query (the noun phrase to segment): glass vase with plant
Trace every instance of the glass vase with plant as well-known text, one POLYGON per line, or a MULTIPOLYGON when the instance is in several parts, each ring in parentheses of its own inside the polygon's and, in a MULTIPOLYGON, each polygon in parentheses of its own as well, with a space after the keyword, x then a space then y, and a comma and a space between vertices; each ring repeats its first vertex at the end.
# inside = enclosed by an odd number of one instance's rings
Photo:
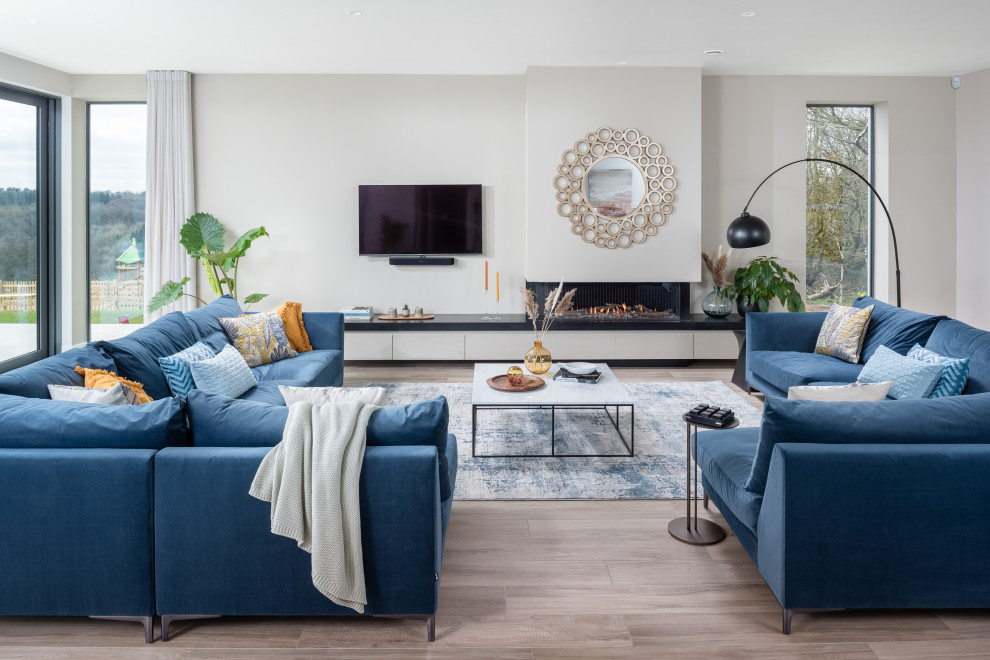
POLYGON ((766 312, 772 300, 777 299, 788 312, 801 312, 805 310, 805 304, 794 284, 800 281, 795 274, 777 262, 779 258, 761 256, 736 270, 733 284, 726 287, 724 294, 737 299, 737 308, 741 316, 750 311, 766 312))
POLYGON ((726 266, 731 249, 722 255, 722 246, 719 245, 715 259, 711 258, 706 252, 702 251, 703 261, 712 278, 714 289, 702 300, 702 310, 709 316, 721 318, 731 313, 732 305, 732 298, 724 293, 724 289, 727 283, 725 275, 726 266))
POLYGON ((576 294, 576 288, 563 294, 563 280, 558 287, 550 291, 545 301, 543 314, 541 318, 535 299, 535 293, 527 288, 521 288, 526 313, 533 325, 535 336, 534 346, 524 355, 524 364, 533 374, 542 374, 550 369, 552 362, 550 353, 543 345, 543 340, 553 321, 563 315, 563 311, 570 309, 576 294))
MULTIPOLYGON (((180 243, 190 256, 202 262, 212 289, 218 297, 229 294, 237 301, 238 297, 237 283, 239 262, 257 238, 270 236, 263 226, 246 231, 229 249, 224 247, 226 230, 220 221, 208 213, 197 213, 186 220, 180 231, 180 243)), ((177 301, 185 294, 205 304, 203 300, 194 294, 185 292, 184 287, 191 279, 187 277, 180 282, 167 281, 148 303, 146 313, 150 314, 177 301)), ((243 302, 248 306, 261 300, 269 294, 252 293, 244 297, 243 302)))

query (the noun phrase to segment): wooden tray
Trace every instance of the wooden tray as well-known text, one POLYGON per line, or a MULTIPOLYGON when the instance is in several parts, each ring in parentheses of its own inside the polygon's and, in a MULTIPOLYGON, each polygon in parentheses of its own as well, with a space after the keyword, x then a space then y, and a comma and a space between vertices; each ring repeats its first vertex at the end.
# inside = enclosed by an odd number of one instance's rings
POLYGON ((399 315, 395 316, 383 315, 378 315, 378 320, 388 321, 403 320, 425 320, 434 319, 434 314, 414 315, 410 314, 408 317, 399 315))
POLYGON ((503 374, 487 379, 487 384, 495 390, 507 392, 523 392, 535 390, 545 385, 545 381, 541 378, 536 376, 524 375, 522 385, 516 386, 510 384, 507 375, 503 374))

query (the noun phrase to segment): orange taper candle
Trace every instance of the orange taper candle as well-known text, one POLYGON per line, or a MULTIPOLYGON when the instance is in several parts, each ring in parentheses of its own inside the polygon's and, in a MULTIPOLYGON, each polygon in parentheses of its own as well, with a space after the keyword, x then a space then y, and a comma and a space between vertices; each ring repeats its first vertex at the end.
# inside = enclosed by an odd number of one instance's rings
POLYGON ((499 284, 499 273, 500 272, 496 271, 496 300, 498 303, 499 299, 499 293, 500 289, 499 284))
POLYGON ((485 291, 488 291, 489 286, 488 285, 488 262, 486 259, 485 264, 485 291))

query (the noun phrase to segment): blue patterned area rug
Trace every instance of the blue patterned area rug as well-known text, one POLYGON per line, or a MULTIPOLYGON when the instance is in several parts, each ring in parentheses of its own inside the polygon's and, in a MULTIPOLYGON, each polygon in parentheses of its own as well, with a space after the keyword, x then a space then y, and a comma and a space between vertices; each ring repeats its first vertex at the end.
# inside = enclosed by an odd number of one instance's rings
MULTIPOLYGON (((477 445, 478 457, 471 457, 471 383, 373 383, 387 389, 386 406, 399 405, 442 395, 447 397, 450 408, 450 432, 458 437, 458 466, 455 500, 628 499, 674 499, 686 497, 686 428, 681 415, 701 402, 734 409, 742 427, 754 427, 760 424, 761 413, 720 381, 665 383, 624 383, 635 404, 635 456, 599 458, 484 458, 481 454, 515 453, 550 454, 550 415, 549 411, 479 410, 477 445)), ((556 418, 557 453, 618 453, 624 450, 613 426, 603 411, 558 411, 556 418)), ((628 418, 623 411, 620 423, 628 440, 628 418)))

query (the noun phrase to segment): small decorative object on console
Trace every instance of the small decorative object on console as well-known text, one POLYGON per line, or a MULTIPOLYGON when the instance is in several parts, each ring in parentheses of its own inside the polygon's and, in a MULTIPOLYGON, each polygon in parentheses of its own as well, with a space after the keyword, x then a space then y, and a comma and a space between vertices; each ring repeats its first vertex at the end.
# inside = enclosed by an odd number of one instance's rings
POLYGON ((702 251, 703 261, 713 280, 714 288, 704 299, 702 303, 702 310, 706 315, 714 317, 724 317, 731 313, 732 307, 732 298, 722 291, 726 285, 725 271, 731 249, 722 255, 722 248, 720 244, 714 260, 706 252, 702 251))
POLYGON ((685 420, 698 425, 715 427, 719 428, 732 423, 735 418, 733 411, 731 409, 721 408, 703 403, 696 406, 684 415, 685 420))
POLYGON ((509 384, 516 387, 521 386, 524 381, 524 373, 521 367, 517 366, 510 366, 507 371, 507 376, 509 384))
POLYGON ((404 317, 409 317, 410 315, 410 310, 407 304, 405 304, 402 309, 400 314, 404 317))

